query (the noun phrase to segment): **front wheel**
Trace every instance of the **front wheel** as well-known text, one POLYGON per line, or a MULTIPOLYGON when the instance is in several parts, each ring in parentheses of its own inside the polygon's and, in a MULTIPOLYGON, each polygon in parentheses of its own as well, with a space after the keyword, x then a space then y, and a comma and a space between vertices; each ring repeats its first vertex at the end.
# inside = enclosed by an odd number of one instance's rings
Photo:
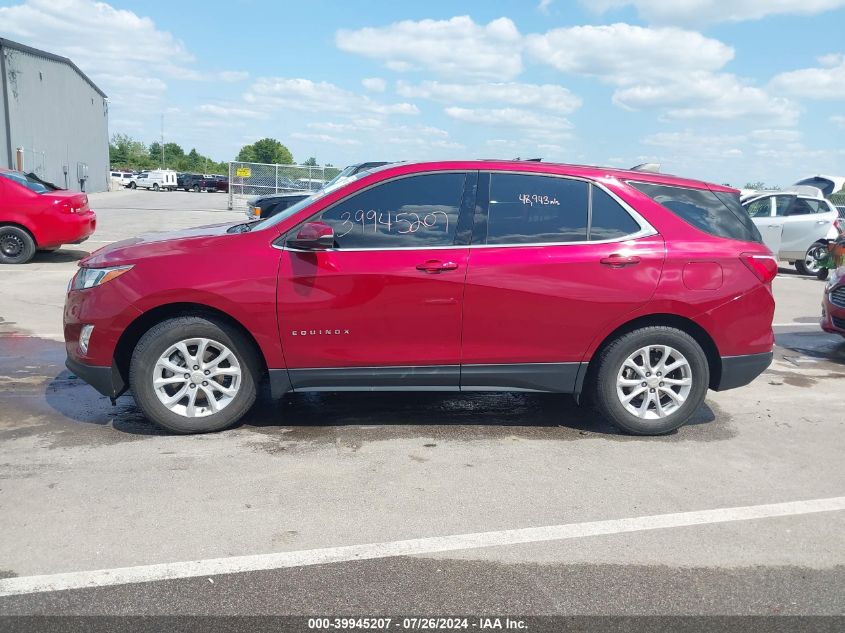
POLYGON ((795 267, 800 274, 807 275, 816 276, 822 267, 820 262, 827 256, 827 246, 823 243, 814 243, 807 251, 803 259, 795 261, 795 267))
POLYGON ((36 252, 36 245, 31 235, 23 229, 16 226, 0 226, 0 264, 22 264, 26 263, 32 259, 36 252))
POLYGON ((152 187, 153 191, 159 191, 159 185, 156 183, 154 183, 152 187))
POLYGON ((702 403, 709 385, 709 368, 706 356, 696 340, 681 330, 664 326, 653 326, 632 331, 615 339, 602 352, 599 358, 596 385, 596 405, 600 412, 621 430, 638 435, 658 435, 670 432, 685 424, 702 403))
POLYGON ((171 431, 184 434, 219 431, 236 423, 251 407, 255 399, 259 364, 253 347, 241 332, 221 321, 195 316, 186 316, 167 320, 151 328, 139 341, 133 353, 130 366, 130 383, 135 400, 148 418, 171 431))
POLYGON ((135 182, 131 182, 126 186, 131 189, 136 189, 137 187, 136 183, 135 182))

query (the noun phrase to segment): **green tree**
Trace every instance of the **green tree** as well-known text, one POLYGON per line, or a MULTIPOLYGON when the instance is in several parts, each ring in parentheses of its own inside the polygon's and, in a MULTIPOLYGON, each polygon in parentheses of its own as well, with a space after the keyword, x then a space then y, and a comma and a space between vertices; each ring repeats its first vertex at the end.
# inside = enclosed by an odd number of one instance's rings
POLYGON ((135 140, 128 135, 120 133, 114 133, 109 145, 109 153, 111 166, 120 169, 142 169, 150 166, 149 154, 145 145, 141 142, 135 140))
POLYGON ((317 162, 315 157, 309 157, 307 160, 302 163, 303 165, 310 166, 317 166, 317 162))
POLYGON ((294 162, 291 152, 282 143, 275 139, 269 138, 264 138, 252 144, 242 147, 237 157, 237 161, 276 164, 291 164, 294 162))

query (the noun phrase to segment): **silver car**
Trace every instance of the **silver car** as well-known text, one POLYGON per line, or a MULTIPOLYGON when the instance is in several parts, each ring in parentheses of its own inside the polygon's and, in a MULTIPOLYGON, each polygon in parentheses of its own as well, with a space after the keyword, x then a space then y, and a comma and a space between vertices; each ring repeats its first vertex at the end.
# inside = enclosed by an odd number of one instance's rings
POLYGON ((793 263, 800 274, 816 275, 820 268, 819 260, 825 256, 828 242, 836 239, 839 235, 839 214, 832 203, 820 195, 815 196, 796 191, 757 192, 745 197, 742 202, 761 234, 765 243, 778 258, 793 263))

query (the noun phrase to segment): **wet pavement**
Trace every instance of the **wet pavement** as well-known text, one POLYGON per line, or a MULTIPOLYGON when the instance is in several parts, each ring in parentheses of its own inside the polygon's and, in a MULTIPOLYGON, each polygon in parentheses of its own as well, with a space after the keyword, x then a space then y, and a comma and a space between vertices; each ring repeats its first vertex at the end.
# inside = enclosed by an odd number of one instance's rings
MULTIPOLYGON (((0 274, 0 294, 30 301, 37 318, 0 306, 0 578, 59 573, 512 529, 842 496, 845 492, 845 416, 840 413, 845 384, 845 340, 814 327, 822 284, 785 272, 775 281, 777 346, 773 366, 747 388, 711 394, 690 425, 662 438, 639 438, 621 434, 589 408, 577 406, 569 396, 515 393, 337 393, 293 394, 278 402, 270 401, 265 384, 258 402, 237 428, 208 436, 174 436, 147 422, 128 394, 112 404, 65 369, 63 344, 57 338, 64 290, 58 281, 38 286, 39 275, 70 276, 77 255, 58 252, 22 275, 0 274)), ((0 598, 0 613, 366 613, 507 610, 524 613, 844 613, 845 512, 825 513, 394 558, 0 598)), ((121 199, 110 208, 102 201, 104 225, 118 236, 116 217, 132 202, 121 199)), ((226 211, 196 209, 190 221, 202 215, 226 211)), ((154 201, 165 208, 167 193, 154 201)))

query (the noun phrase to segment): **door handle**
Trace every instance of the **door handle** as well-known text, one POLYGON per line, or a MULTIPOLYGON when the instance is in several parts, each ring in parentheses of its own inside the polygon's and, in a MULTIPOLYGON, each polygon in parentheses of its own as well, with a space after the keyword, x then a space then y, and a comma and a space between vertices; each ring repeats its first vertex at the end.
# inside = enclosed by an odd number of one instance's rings
POLYGON ((447 261, 446 263, 439 260, 430 260, 416 266, 416 269, 428 273, 441 273, 439 272, 454 270, 458 268, 458 263, 447 261))
POLYGON ((778 228, 781 226, 779 225, 768 225, 768 228, 778 228))
POLYGON ((637 256, 626 256, 618 254, 613 254, 600 260, 600 264, 615 268, 622 268, 626 266, 638 264, 642 260, 637 256))
POLYGON ((815 223, 817 224, 826 224, 829 222, 826 220, 820 220, 815 223))

